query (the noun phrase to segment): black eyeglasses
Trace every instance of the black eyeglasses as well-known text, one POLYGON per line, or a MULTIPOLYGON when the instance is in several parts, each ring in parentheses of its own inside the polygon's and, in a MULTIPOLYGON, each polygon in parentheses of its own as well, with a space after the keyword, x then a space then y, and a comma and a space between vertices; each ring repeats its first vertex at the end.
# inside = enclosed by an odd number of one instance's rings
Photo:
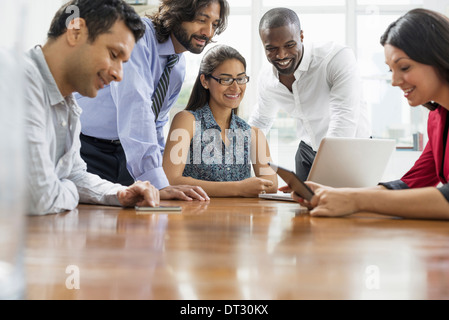
POLYGON ((215 80, 222 85, 227 86, 231 86, 234 82, 235 80, 238 85, 243 85, 248 83, 250 79, 250 77, 248 76, 246 76, 238 78, 217 78, 211 75, 209 75, 211 78, 215 80))

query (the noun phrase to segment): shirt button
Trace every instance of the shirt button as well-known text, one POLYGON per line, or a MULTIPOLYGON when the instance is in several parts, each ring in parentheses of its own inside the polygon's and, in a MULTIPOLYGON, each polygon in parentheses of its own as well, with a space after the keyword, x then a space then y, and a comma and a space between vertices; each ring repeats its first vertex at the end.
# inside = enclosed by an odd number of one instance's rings
POLYGON ((67 122, 63 121, 62 120, 61 125, 62 127, 66 127, 67 126, 67 122))

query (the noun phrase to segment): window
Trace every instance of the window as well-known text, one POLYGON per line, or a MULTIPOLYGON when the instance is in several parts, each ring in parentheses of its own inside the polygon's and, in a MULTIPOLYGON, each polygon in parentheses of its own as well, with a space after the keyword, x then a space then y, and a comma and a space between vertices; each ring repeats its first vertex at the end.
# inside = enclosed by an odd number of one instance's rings
MULTIPOLYGON (((246 26, 251 19, 251 14, 244 14, 240 15, 231 15, 229 18, 227 30, 222 34, 214 38, 215 43, 209 44, 200 55, 189 53, 185 54, 187 65, 186 76, 180 96, 175 106, 170 113, 172 117, 178 112, 184 109, 188 102, 191 90, 197 77, 200 64, 202 58, 207 51, 215 45, 220 44, 226 44, 232 46, 240 52, 247 61, 247 72, 249 76, 251 76, 250 82, 248 85, 247 93, 249 93, 249 88, 256 85, 256 79, 252 77, 251 70, 252 66, 250 62, 251 51, 252 49, 250 41, 242 41, 242 39, 251 39, 251 28, 239 27, 240 26, 246 26)), ((249 94, 246 94, 244 102, 242 104, 242 109, 248 110, 243 106, 248 105, 248 100, 249 94)))
MULTIPOLYGON (((216 38, 217 42, 233 46, 243 54, 248 64, 248 74, 252 77, 247 89, 246 96, 240 108, 240 116, 247 121, 257 101, 257 78, 260 65, 266 61, 258 32, 258 24, 262 15, 271 8, 278 6, 288 7, 296 11, 300 17, 305 37, 314 41, 327 41, 331 40, 348 45, 353 49, 357 57, 363 78, 365 99, 370 109, 373 136, 381 138, 395 138, 399 146, 413 146, 413 134, 418 132, 426 134, 427 108, 410 108, 399 89, 391 87, 390 75, 384 61, 383 49, 379 42, 380 37, 390 23, 409 10, 418 7, 423 7, 448 13, 449 1, 421 0, 319 0, 312 1, 298 0, 228 0, 231 10, 228 28, 223 34, 216 38)), ((277 129, 276 136, 279 145, 296 152, 297 141, 295 120, 291 119, 287 114, 280 112, 272 129, 277 129)), ((173 109, 173 114, 185 107, 193 83, 197 74, 202 55, 186 54, 188 65, 186 81, 177 107, 173 109)))
POLYGON ((423 1, 398 0, 394 2, 395 6, 386 6, 387 1, 373 1, 359 0, 356 15, 357 32, 356 37, 357 51, 356 51, 364 85, 364 96, 370 109, 373 136, 380 138, 391 138, 396 140, 399 147, 413 148, 413 136, 420 133, 425 135, 428 110, 424 108, 411 108, 400 90, 391 86, 391 76, 386 65, 382 46, 380 44, 380 37, 389 25, 410 8, 408 4, 414 7, 422 6, 423 1))
POLYGON ((0 30, 0 39, 2 39, 0 46, 7 47, 15 47, 20 50, 27 50, 39 44, 43 45, 46 41, 47 37, 47 32, 54 15, 61 5, 68 1, 60 0, 43 0, 39 1, 21 0, 2 0, 0 4, 0 18, 4 26, 9 26, 0 30))

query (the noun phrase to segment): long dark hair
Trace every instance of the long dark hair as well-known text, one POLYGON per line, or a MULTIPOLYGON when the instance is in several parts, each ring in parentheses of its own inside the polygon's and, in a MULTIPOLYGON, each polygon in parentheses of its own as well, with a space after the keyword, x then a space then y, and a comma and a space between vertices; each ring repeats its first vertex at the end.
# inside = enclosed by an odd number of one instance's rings
MULTIPOLYGON (((388 44, 398 48, 405 52, 411 59, 417 62, 435 67, 441 78, 449 83, 449 19, 445 16, 437 12, 425 9, 415 9, 408 12, 390 25, 382 36, 380 41, 383 46, 388 44)), ((440 105, 431 101, 423 105, 431 110, 435 110, 440 105)))
POLYGON ((82 18, 86 21, 86 25, 89 33, 88 38, 90 42, 94 42, 98 36, 109 31, 116 21, 123 20, 125 24, 133 34, 136 42, 144 35, 145 27, 140 17, 131 6, 122 0, 72 0, 63 5, 57 12, 54 17, 47 35, 49 39, 56 39, 67 31, 67 20, 71 18, 82 18))
MULTIPOLYGON (((194 111, 202 107, 208 103, 210 98, 209 90, 205 89, 201 83, 201 75, 204 74, 206 78, 210 78, 213 72, 224 62, 228 60, 235 59, 239 60, 243 65, 246 71, 246 59, 235 49, 226 45, 216 45, 207 51, 201 62, 199 72, 194 85, 187 105, 186 110, 194 111)), ((238 110, 235 110, 236 115, 238 110)))
POLYGON ((217 35, 221 34, 226 29, 229 12, 229 5, 227 0, 163 0, 158 9, 153 15, 147 15, 147 17, 151 19, 155 27, 157 39, 161 43, 167 41, 173 30, 178 27, 181 23, 193 21, 199 11, 203 8, 207 7, 210 3, 217 2, 220 4, 220 21, 215 33, 217 35))

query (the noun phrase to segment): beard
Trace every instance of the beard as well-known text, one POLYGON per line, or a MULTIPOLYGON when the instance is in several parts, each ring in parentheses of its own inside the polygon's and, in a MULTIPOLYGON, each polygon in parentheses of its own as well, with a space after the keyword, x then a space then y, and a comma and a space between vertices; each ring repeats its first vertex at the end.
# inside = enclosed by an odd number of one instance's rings
POLYGON ((210 42, 211 39, 205 36, 192 35, 188 35, 186 30, 180 26, 180 27, 173 30, 173 34, 177 40, 184 48, 190 52, 197 54, 201 54, 204 49, 210 42), (204 46, 196 45, 193 42, 194 37, 195 38, 199 40, 205 40, 206 42, 204 46))
POLYGON ((293 75, 299 65, 296 59, 293 59, 292 63, 290 64, 292 65, 287 68, 288 69, 282 68, 275 63, 275 61, 270 61, 274 66, 280 75, 293 75))
POLYGON ((269 61, 277 70, 281 75, 288 76, 294 74, 296 70, 297 70, 303 59, 304 53, 304 47, 302 44, 302 49, 297 51, 296 53, 293 53, 286 58, 282 59, 285 61, 286 59, 290 59, 292 60, 291 65, 287 68, 283 68, 276 63, 280 61, 276 59, 269 59, 269 61))

